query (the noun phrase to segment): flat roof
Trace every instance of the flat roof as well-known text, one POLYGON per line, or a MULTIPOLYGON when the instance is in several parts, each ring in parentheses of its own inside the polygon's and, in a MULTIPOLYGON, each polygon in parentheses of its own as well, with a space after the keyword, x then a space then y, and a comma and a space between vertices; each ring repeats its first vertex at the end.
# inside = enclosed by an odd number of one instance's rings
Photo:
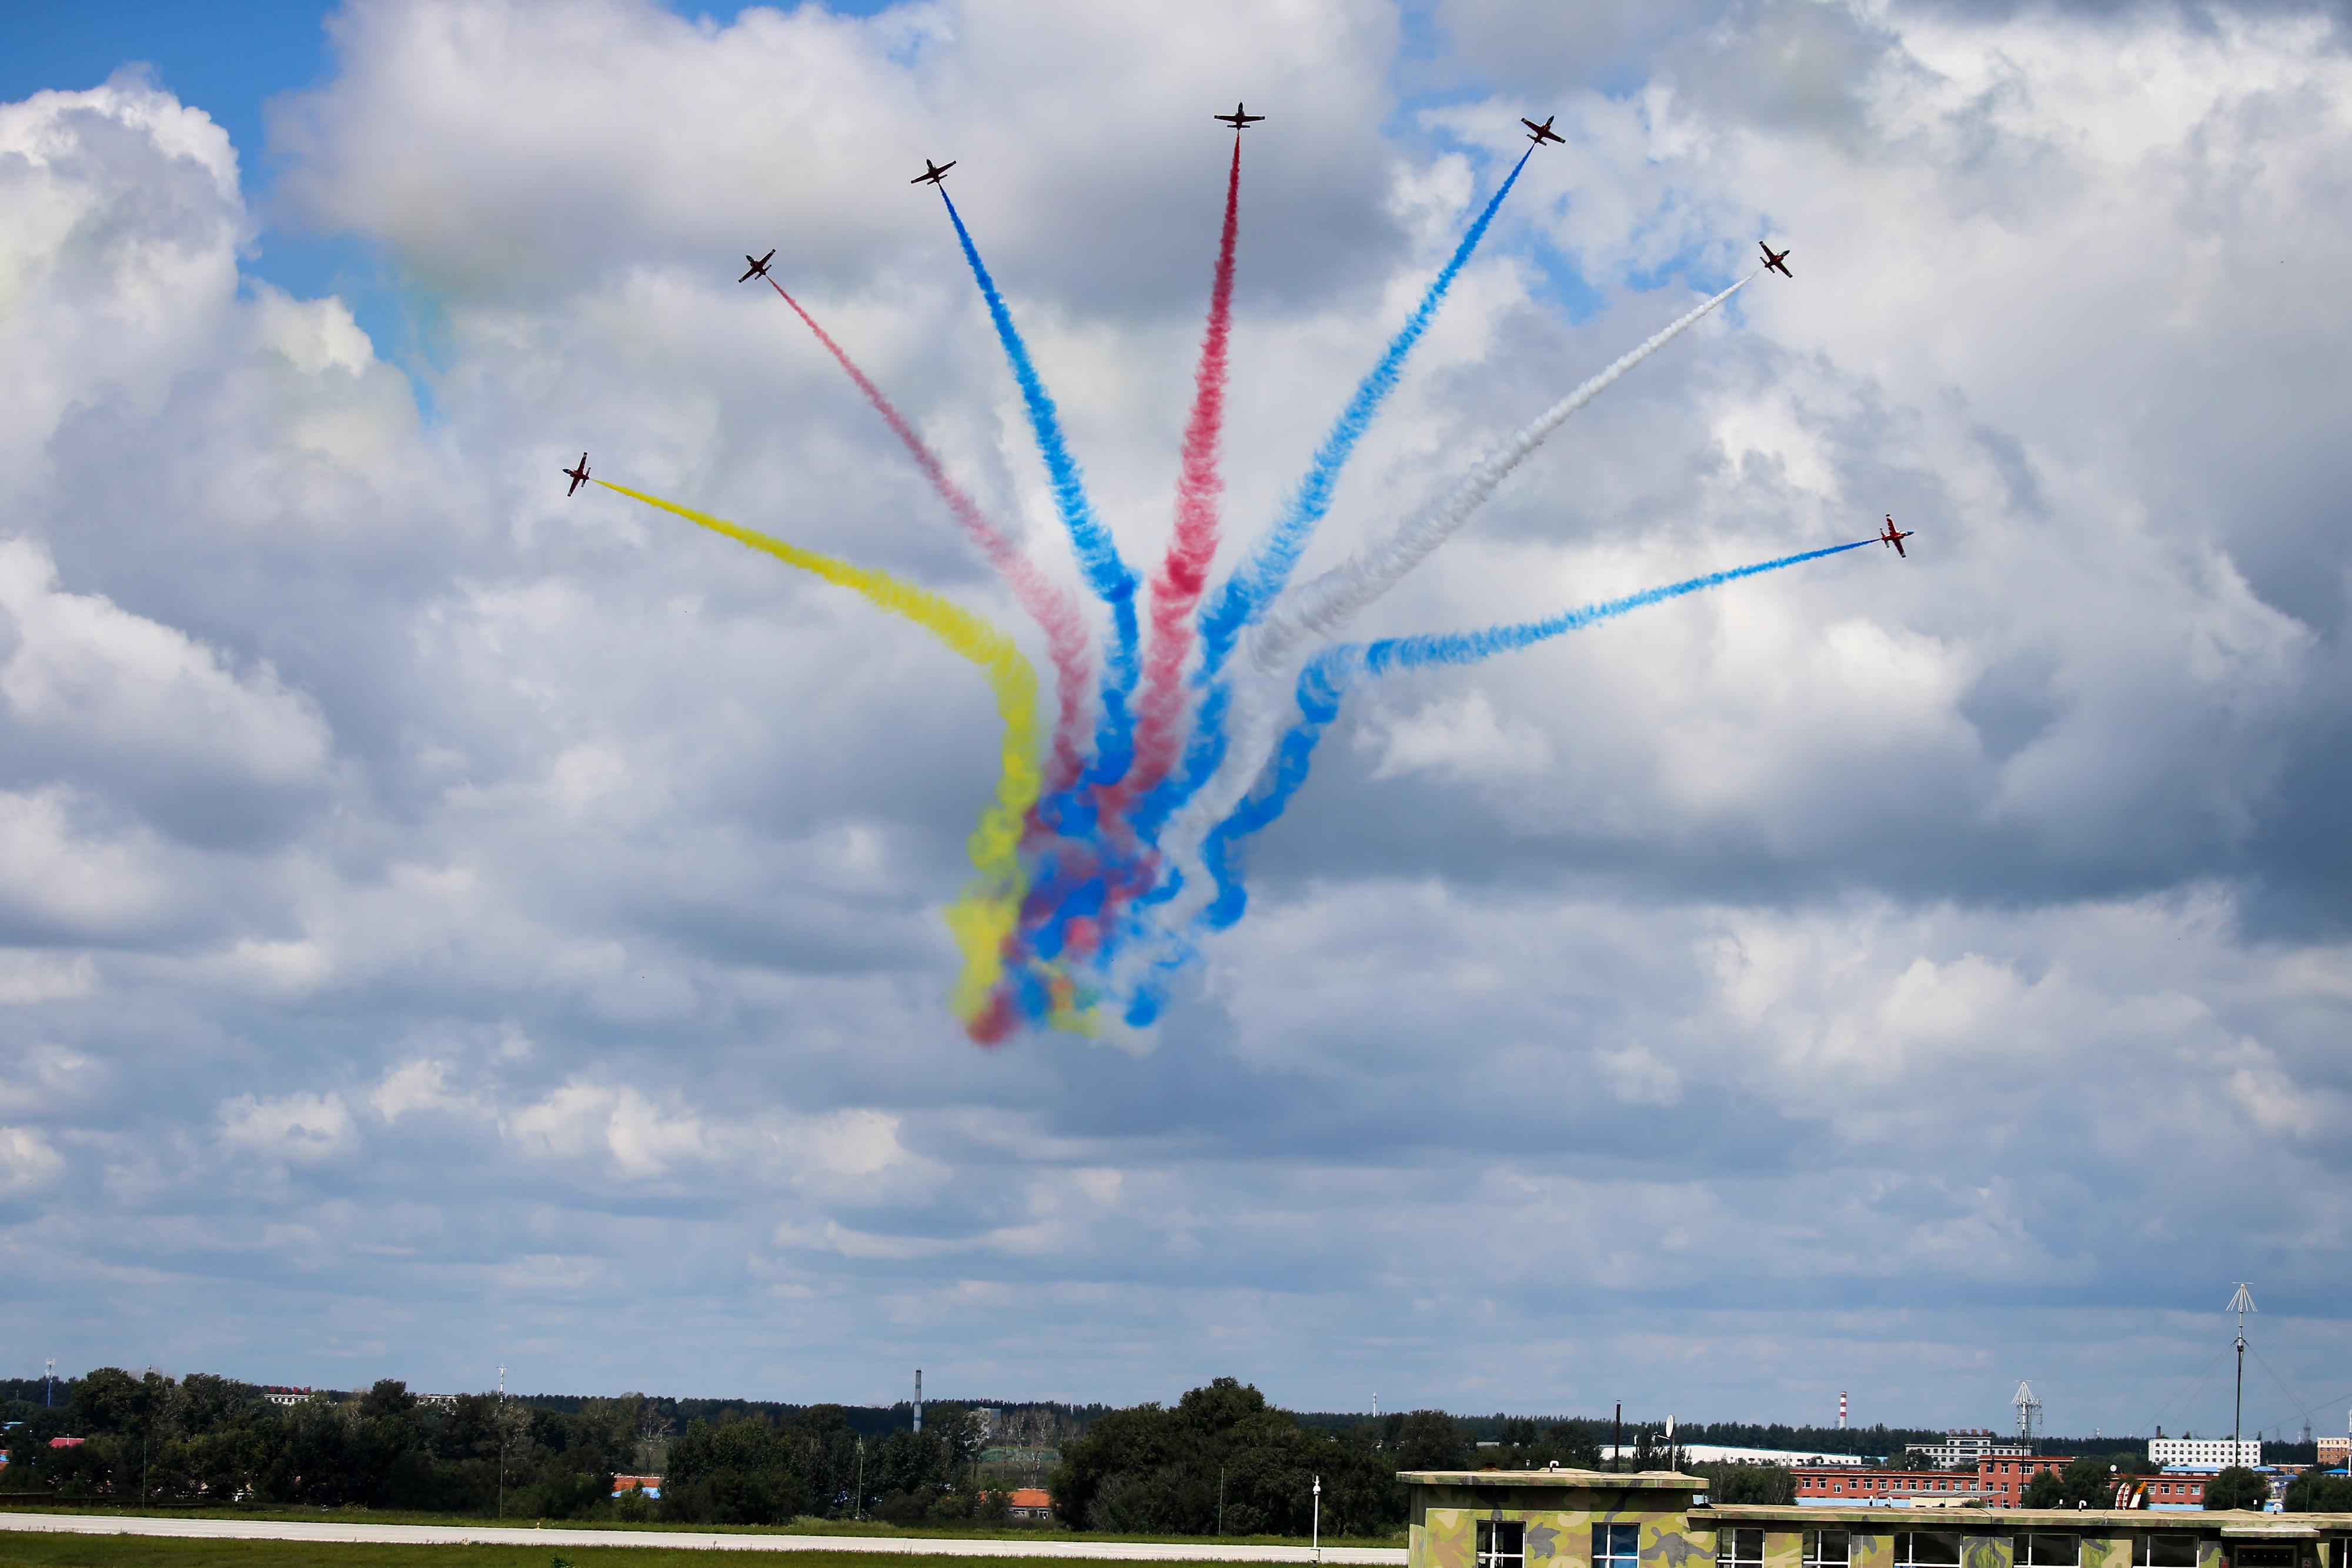
POLYGON ((1536 1487, 1620 1489, 1705 1491, 1709 1483, 1704 1478, 1670 1471, 1614 1472, 1564 1469, 1510 1470, 1496 1469, 1398 1472, 1398 1480, 1412 1484, 1475 1487, 1536 1487))
POLYGON ((2352 1513, 2263 1514, 2250 1511, 2036 1510, 1969 1507, 1909 1508, 1846 1504, 1808 1505, 1717 1504, 1694 1514, 1720 1521, 1799 1524, 1817 1528, 1827 1521, 1880 1531, 1908 1530, 1992 1533, 2045 1531, 2053 1533, 2101 1534, 2147 1531, 2161 1533, 2215 1532, 2230 1538, 2305 1540, 2352 1531, 2352 1513))

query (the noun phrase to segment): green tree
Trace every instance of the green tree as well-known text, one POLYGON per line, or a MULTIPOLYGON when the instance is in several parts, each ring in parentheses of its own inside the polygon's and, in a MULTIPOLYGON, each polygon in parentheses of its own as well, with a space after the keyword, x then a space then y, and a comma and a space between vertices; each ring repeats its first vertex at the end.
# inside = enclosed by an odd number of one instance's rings
POLYGON ((143 1381, 117 1367, 101 1367, 91 1372, 77 1382, 73 1391, 72 1406, 79 1435, 85 1437, 139 1432, 145 1425, 150 1394, 143 1381))
POLYGON ((2203 1496, 2205 1509, 2209 1511, 2243 1510, 2262 1511, 2269 1500, 2270 1490, 2267 1479, 2252 1469, 2242 1466, 2232 1466, 2221 1470, 2205 1484, 2203 1496))
POLYGON ((2063 1471, 2045 1469, 2034 1475, 2020 1497, 2019 1507, 2028 1509, 2052 1509, 2068 1506, 2063 1471))
POLYGON ((1393 1447, 1398 1469, 1410 1471, 1454 1469, 1463 1468, 1471 1447, 1454 1417, 1440 1410, 1416 1410, 1403 1416, 1393 1447))
MULTIPOLYGON (((1066 1447, 1051 1485, 1057 1516, 1072 1527, 1161 1533, 1303 1534, 1307 1531, 1316 1479, 1322 1480, 1323 1526, 1328 1535, 1389 1531, 1402 1519, 1403 1497, 1392 1472, 1406 1466, 1379 1429, 1337 1434, 1303 1429, 1290 1414, 1270 1406, 1258 1390, 1229 1377, 1189 1392, 1172 1410, 1152 1403, 1105 1416, 1066 1447)), ((1459 1442, 1449 1417, 1443 1417, 1448 1442, 1459 1442)))
POLYGON ((1793 1507, 1795 1500, 1795 1479, 1791 1471, 1778 1466, 1738 1463, 1724 1463, 1693 1466, 1694 1472, 1708 1476, 1710 1501, 1717 1505, 1759 1504, 1793 1507))
POLYGON ((671 1446, 663 1488, 662 1516, 667 1520, 699 1523, 761 1524, 783 1522, 810 1511, 812 1501, 801 1459, 805 1440, 796 1432, 776 1429, 751 1416, 740 1416, 715 1426, 699 1418, 690 1423, 685 1435, 671 1446))
POLYGON ((2063 1506, 2073 1507, 2108 1508, 2113 1506, 2116 1478, 2107 1456, 2082 1456, 2072 1460, 2060 1474, 2063 1506))
POLYGON ((2284 1511, 2291 1512, 2352 1512, 2352 1477, 2311 1470, 2297 1476, 2287 1487, 2284 1501, 2284 1511))

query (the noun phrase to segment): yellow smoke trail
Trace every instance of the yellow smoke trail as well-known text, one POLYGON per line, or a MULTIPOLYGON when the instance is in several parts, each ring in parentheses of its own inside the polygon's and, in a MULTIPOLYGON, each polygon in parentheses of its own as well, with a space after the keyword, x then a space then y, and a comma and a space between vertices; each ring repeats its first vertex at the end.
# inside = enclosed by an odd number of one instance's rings
POLYGON ((1041 741, 1035 671, 1013 642, 992 622, 940 596, 869 568, 859 567, 789 544, 742 526, 599 478, 600 486, 688 520, 862 595, 878 607, 916 622, 980 667, 992 687, 1004 727, 997 794, 968 841, 969 853, 979 876, 947 912, 947 921, 963 953, 963 967, 950 998, 959 1018, 970 1024, 986 1006, 1003 970, 1004 944, 1013 932, 1027 883, 1017 853, 1027 815, 1041 793, 1041 741))

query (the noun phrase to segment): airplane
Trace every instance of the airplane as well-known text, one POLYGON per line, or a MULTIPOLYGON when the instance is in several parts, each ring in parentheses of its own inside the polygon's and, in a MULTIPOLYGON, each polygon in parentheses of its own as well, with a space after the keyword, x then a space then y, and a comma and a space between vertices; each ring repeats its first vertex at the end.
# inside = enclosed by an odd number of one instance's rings
POLYGON ((739 278, 739 282, 747 281, 755 277, 767 277, 769 271, 769 267, 776 252, 772 247, 766 255, 755 260, 746 253, 746 259, 750 268, 739 278))
POLYGON ((1792 279, 1793 276, 1783 264, 1786 256, 1791 253, 1788 249, 1775 254, 1765 242, 1759 241, 1759 248, 1763 253, 1765 267, 1792 279))
POLYGON ((1246 115, 1243 103, 1237 101, 1235 111, 1231 114, 1213 115, 1213 119, 1224 122, 1237 131, 1244 129, 1249 125, 1263 120, 1266 117, 1246 115))
POLYGON ((911 180, 910 183, 930 183, 936 185, 940 183, 948 171, 955 166, 955 160, 945 165, 934 164, 926 157, 927 172, 911 180))
POLYGON ((590 476, 587 454, 583 451, 577 467, 559 471, 571 479, 572 483, 566 493, 568 497, 575 493, 582 485, 587 482, 590 476))
POLYGON ((1916 530, 1905 531, 1897 529, 1890 515, 1887 515, 1885 528, 1877 538, 1880 543, 1891 545, 1897 549, 1898 557, 1908 558, 1901 541, 1916 534, 1916 530))
POLYGON ((1564 140, 1551 129, 1556 114, 1539 124, 1523 117, 1521 123, 1528 129, 1530 142, 1538 145, 1545 142, 1564 143, 1564 140))

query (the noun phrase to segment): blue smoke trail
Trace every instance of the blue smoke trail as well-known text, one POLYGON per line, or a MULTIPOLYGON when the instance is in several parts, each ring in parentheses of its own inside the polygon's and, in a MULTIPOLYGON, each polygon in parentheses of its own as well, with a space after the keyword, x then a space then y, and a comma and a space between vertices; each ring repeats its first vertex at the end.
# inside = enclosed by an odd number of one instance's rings
POLYGON ((1208 929, 1224 929, 1239 920, 1246 906, 1246 891, 1235 862, 1238 842, 1276 821, 1307 777, 1316 747, 1356 679, 1395 670, 1471 664, 1625 614, 1631 611, 1742 579, 1836 555, 1876 541, 1865 539, 1717 572, 1565 612, 1549 619, 1467 632, 1415 635, 1328 648, 1307 663, 1297 682, 1297 701, 1302 717, 1282 737, 1264 785, 1214 828, 1203 844, 1203 858, 1217 883, 1217 895, 1199 918, 1208 929))
POLYGON ((1453 256, 1423 296, 1422 301, 1361 383, 1317 452, 1309 468, 1270 529, 1254 544, 1250 557, 1227 580, 1201 620, 1205 670, 1213 674, 1222 665, 1244 625, 1283 589, 1329 505, 1341 470, 1398 382, 1405 359, 1424 333, 1458 276, 1477 247, 1533 151, 1532 146, 1519 160, 1465 235, 1453 256))
POLYGON ((1112 536, 1096 514, 1078 467, 1068 451, 1054 400, 1046 390, 1005 303, 951 199, 941 186, 940 193, 1024 398, 1025 409, 1049 479, 1054 498, 1090 590, 1111 608, 1115 631, 1103 692, 1104 711, 1097 735, 1097 757, 1089 776, 1115 779, 1125 773, 1132 747, 1132 717, 1127 703, 1139 677, 1137 576, 1120 556, 1112 536))
MULTIPOLYGON (((1194 682, 1208 691, 1180 767, 1150 792, 1133 816, 1139 831, 1150 836, 1216 772, 1226 758, 1226 690, 1216 677, 1244 629, 1282 591, 1329 506, 1340 472, 1398 382, 1405 360, 1429 326, 1460 272, 1471 258, 1531 154, 1532 147, 1520 158, 1470 227, 1407 321, 1356 390, 1273 526, 1254 544, 1250 557, 1228 578, 1199 616, 1203 662, 1194 682)), ((1172 888, 1161 890, 1155 903, 1172 894, 1172 888)))

